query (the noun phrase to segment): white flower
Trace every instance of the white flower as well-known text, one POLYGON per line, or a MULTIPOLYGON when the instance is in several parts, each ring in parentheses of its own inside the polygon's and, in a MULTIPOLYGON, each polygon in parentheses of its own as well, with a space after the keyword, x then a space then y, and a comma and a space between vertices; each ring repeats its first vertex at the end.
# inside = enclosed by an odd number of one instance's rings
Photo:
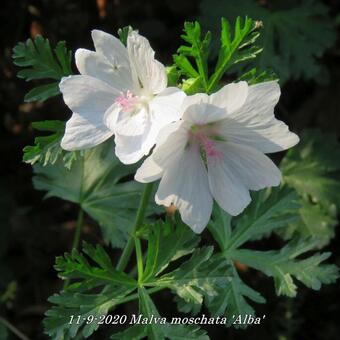
POLYGON ((141 182, 150 182, 161 178, 155 199, 157 203, 167 206, 173 204, 178 208, 182 218, 195 232, 200 233, 209 222, 214 198, 220 207, 232 215, 240 214, 251 201, 249 190, 259 190, 266 187, 280 185, 281 173, 275 165, 264 153, 272 153, 290 148, 299 141, 298 136, 289 131, 285 124, 274 117, 274 107, 279 100, 280 88, 276 82, 268 82, 250 86, 244 81, 227 85, 213 95, 197 94, 184 99, 182 120, 163 128, 160 134, 153 154, 147 158, 137 172, 135 178, 141 182))
POLYGON ((77 67, 81 75, 70 76, 61 80, 60 87, 65 102, 74 113, 66 125, 66 130, 60 146, 67 150, 74 150, 92 147, 101 143, 115 134, 116 153, 122 162, 128 164, 136 162, 149 152, 155 143, 155 139, 160 129, 171 122, 177 121, 180 117, 180 107, 185 96, 183 92, 174 87, 167 87, 167 78, 164 66, 154 58, 154 52, 146 39, 134 31, 129 34, 126 47, 114 36, 98 30, 93 30, 92 37, 96 52, 78 48, 75 55, 77 67))

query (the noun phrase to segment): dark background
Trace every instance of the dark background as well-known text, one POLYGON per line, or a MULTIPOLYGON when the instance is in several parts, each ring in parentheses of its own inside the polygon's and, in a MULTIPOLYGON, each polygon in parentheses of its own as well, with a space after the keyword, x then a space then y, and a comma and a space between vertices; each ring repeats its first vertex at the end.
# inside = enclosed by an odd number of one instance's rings
MULTIPOLYGON (((31 183, 32 171, 29 165, 22 163, 22 148, 33 142, 34 135, 31 125, 32 121, 48 119, 66 119, 70 114, 59 96, 44 103, 23 103, 23 96, 33 85, 16 78, 16 69, 11 60, 11 49, 18 42, 39 34, 49 38, 52 44, 66 39, 68 47, 74 51, 79 47, 93 49, 90 34, 91 29, 98 28, 115 35, 119 27, 131 25, 147 37, 156 51, 158 59, 166 64, 171 63, 171 57, 181 43, 179 37, 185 20, 192 20, 198 17, 200 1, 170 0, 157 1, 119 0, 87 0, 19 1, 5 0, 0 3, 1 44, 0 67, 0 280, 0 314, 32 339, 45 339, 42 328, 43 313, 49 308, 46 298, 60 289, 61 283, 53 269, 54 257, 70 249, 77 212, 75 205, 56 199, 42 200, 44 194, 34 190, 31 183)), ((310 339, 339 339, 340 291, 339 285, 324 286, 317 292, 301 287, 297 299, 277 298, 271 280, 244 269, 248 282, 256 287, 261 287, 261 293, 269 300, 265 306, 256 305, 257 315, 267 314, 265 321, 261 326, 251 327, 244 331, 215 327, 207 328, 212 339, 310 339)), ((327 132, 340 133, 340 51, 339 44, 335 43, 319 60, 328 70, 330 77, 329 81, 322 85, 314 80, 288 80, 283 87, 281 100, 276 113, 297 133, 307 127, 318 127, 327 132)), ((165 316, 177 315, 175 304, 170 303, 171 295, 161 292, 156 300, 157 306, 165 316)), ((99 230, 95 223, 87 218, 83 237, 93 242, 101 242, 99 230)), ((331 262, 340 264, 339 235, 325 249, 333 252, 331 262)), ((339 14, 340 1, 323 1, 329 8, 332 20, 339 14)), ((107 333, 105 329, 92 335, 91 339, 105 339, 107 333)), ((135 305, 131 304, 117 312, 133 312, 135 305)))

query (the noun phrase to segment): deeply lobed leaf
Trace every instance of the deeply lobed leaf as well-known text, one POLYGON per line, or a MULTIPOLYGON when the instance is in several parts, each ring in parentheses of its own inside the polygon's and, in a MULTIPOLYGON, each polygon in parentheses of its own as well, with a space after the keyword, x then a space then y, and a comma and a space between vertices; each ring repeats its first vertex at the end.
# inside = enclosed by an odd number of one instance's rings
POLYGON ((33 146, 26 146, 23 150, 24 154, 23 157, 23 161, 32 165, 38 163, 43 166, 55 164, 60 157, 64 164, 67 169, 70 169, 72 165, 72 162, 76 160, 79 156, 79 152, 68 152, 62 149, 60 145, 60 142, 64 134, 65 128, 65 123, 61 121, 53 120, 48 121, 41 121, 32 123, 32 127, 37 130, 47 132, 54 132, 47 136, 42 136, 36 137, 34 141, 35 145, 33 146))
MULTIPOLYGON (((35 175, 33 179, 33 183, 36 189, 47 191, 46 197, 58 197, 79 204, 81 208, 100 224, 103 234, 105 240, 116 247, 123 247, 127 239, 133 225, 136 211, 141 193, 142 185, 134 181, 121 181, 135 171, 135 167, 122 165, 114 154, 114 147, 112 139, 94 148, 86 150, 82 156, 73 161, 72 166, 70 170, 66 169, 62 161, 58 159, 55 164, 43 166, 39 165, 34 166, 35 175)), ((147 211, 149 215, 159 210, 156 206, 147 211)))
POLYGON ((160 277, 155 284, 158 286, 166 286, 175 292, 180 298, 184 299, 186 303, 197 305, 197 307, 202 305, 204 296, 205 298, 212 297, 217 295, 217 289, 222 286, 228 284, 229 279, 225 272, 227 268, 222 258, 213 257, 213 247, 205 247, 196 249, 189 260, 183 263, 180 267, 175 270, 160 277))
POLYGON ((84 242, 83 247, 83 254, 74 249, 71 254, 66 254, 62 257, 57 257, 55 268, 59 273, 59 277, 63 279, 73 279, 72 285, 70 285, 59 294, 55 294, 48 299, 54 306, 46 312, 46 317, 44 321, 45 331, 54 339, 74 338, 80 332, 86 338, 92 334, 99 326, 98 322, 87 322, 87 318, 93 316, 98 318, 103 315, 106 315, 110 309, 122 302, 125 297, 136 288, 137 282, 132 278, 125 274, 114 269, 108 255, 102 247, 98 245, 95 247, 84 242), (72 316, 77 318, 80 316, 79 320, 71 320, 72 316), (90 261, 94 263, 90 265, 90 261))
POLYGON ((191 232, 192 231, 177 218, 176 227, 173 226, 171 221, 169 220, 164 223, 160 221, 154 224, 149 226, 147 258, 143 278, 143 282, 147 282, 153 279, 167 268, 170 263, 188 254, 192 253, 199 242, 200 238, 191 232))
POLYGON ((18 72, 17 76, 26 80, 27 81, 45 79, 51 79, 56 81, 47 85, 43 85, 33 88, 25 97, 25 101, 43 101, 60 93, 58 85, 62 77, 72 74, 71 63, 72 51, 67 50, 65 42, 60 41, 53 50, 50 44, 49 40, 37 35, 34 41, 29 38, 25 43, 19 42, 13 49, 13 63, 23 69, 18 72))
MULTIPOLYGON (((284 1, 277 1, 270 6, 262 6, 258 1, 252 0, 239 1, 235 0, 222 1, 216 0, 202 0, 201 5, 201 22, 216 35, 219 31, 218 22, 221 16, 233 21, 238 15, 246 15, 263 22, 263 32, 257 43, 263 48, 263 52, 254 60, 254 65, 261 71, 268 69, 275 72, 283 83, 290 79, 297 79, 302 78, 315 80, 321 82, 327 79, 327 69, 317 60, 335 43, 336 37, 333 21, 328 15, 328 9, 325 5, 318 1, 303 0, 303 1, 288 3, 284 1)), ((213 50, 219 50, 216 42, 213 50)), ((239 73, 243 73, 243 68, 238 68, 239 73)))
POLYGON ((319 248, 328 243, 334 235, 334 228, 337 224, 337 211, 339 207, 340 197, 340 186, 339 182, 340 174, 340 157, 339 144, 335 135, 325 134, 317 130, 307 130, 302 133, 300 142, 297 146, 290 150, 281 162, 281 167, 283 174, 283 178, 287 185, 293 188, 299 193, 301 202, 300 217, 296 222, 289 225, 289 227, 279 233, 286 238, 290 238, 300 235, 303 237, 313 236, 319 238, 319 248))
POLYGON ((329 253, 317 254, 307 258, 300 260, 296 257, 313 249, 317 245, 317 241, 311 239, 309 240, 292 242, 288 244, 279 251, 258 251, 242 249, 234 250, 226 255, 228 258, 239 261, 263 272, 267 275, 273 277, 275 284, 277 294, 292 297, 296 296, 297 291, 297 287, 293 281, 293 277, 305 284, 306 286, 315 290, 319 290, 322 283, 326 284, 335 282, 339 276, 338 268, 335 265, 319 264, 326 260, 330 255, 329 253))

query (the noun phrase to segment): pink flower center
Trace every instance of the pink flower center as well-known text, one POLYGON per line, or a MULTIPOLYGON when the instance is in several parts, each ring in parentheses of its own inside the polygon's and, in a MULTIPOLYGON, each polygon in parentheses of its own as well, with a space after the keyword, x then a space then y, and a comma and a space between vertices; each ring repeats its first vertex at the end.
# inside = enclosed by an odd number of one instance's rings
POLYGON ((221 152, 218 150, 217 150, 215 141, 211 140, 204 132, 200 132, 195 135, 197 140, 202 146, 207 156, 212 157, 217 157, 221 156, 221 152))
POLYGON ((120 96, 116 98, 115 103, 121 106, 121 107, 124 112, 128 112, 132 110, 138 102, 139 101, 139 97, 134 95, 131 91, 129 91, 129 90, 125 93, 122 92, 120 96))
POLYGON ((190 138, 195 141, 198 142, 203 149, 204 153, 205 153, 206 157, 217 158, 221 158, 222 156, 222 152, 217 148, 216 141, 214 140, 210 137, 213 131, 212 131, 211 127, 205 126, 198 126, 196 125, 191 128, 190 133, 190 138))

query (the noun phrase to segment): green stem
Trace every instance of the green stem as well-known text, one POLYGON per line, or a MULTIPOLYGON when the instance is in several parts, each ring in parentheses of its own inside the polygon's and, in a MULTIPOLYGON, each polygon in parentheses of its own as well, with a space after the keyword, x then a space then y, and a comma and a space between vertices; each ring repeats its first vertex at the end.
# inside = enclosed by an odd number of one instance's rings
POLYGON ((29 338, 25 335, 13 325, 5 319, 4 318, 0 316, 0 323, 1 323, 7 328, 20 339, 23 340, 29 340, 29 338))
MULTIPOLYGON (((83 224, 84 218, 84 212, 80 206, 79 210, 76 224, 76 228, 73 240, 72 245, 71 251, 78 248, 81 234, 82 229, 84 222, 83 224)), ((64 281, 63 288, 66 289, 70 283, 70 279, 67 279, 64 281)))
POLYGON ((152 191, 153 183, 149 183, 145 185, 144 189, 137 212, 133 230, 129 239, 126 245, 118 262, 116 269, 120 271, 124 271, 127 265, 134 247, 135 242, 134 241, 136 229, 137 230, 143 222, 146 211, 146 208, 152 191))
POLYGON ((207 90, 207 85, 208 87, 207 81, 208 83, 206 68, 204 65, 203 58, 200 58, 196 60, 197 67, 203 83, 204 89, 207 90))
POLYGON ((141 242, 139 238, 137 237, 135 237, 135 246, 137 263, 138 275, 138 282, 141 283, 143 278, 143 256, 141 246, 141 242))
POLYGON ((81 207, 78 214, 78 216, 76 226, 76 228, 73 240, 72 246, 72 250, 75 249, 77 249, 79 245, 80 238, 83 225, 84 216, 84 212, 81 207))
POLYGON ((232 55, 234 52, 234 51, 230 53, 228 57, 226 57, 224 63, 223 62, 223 66, 220 67, 219 70, 214 73, 210 79, 208 85, 205 92, 209 94, 212 93, 219 81, 222 77, 226 70, 228 63, 229 62, 232 55))

